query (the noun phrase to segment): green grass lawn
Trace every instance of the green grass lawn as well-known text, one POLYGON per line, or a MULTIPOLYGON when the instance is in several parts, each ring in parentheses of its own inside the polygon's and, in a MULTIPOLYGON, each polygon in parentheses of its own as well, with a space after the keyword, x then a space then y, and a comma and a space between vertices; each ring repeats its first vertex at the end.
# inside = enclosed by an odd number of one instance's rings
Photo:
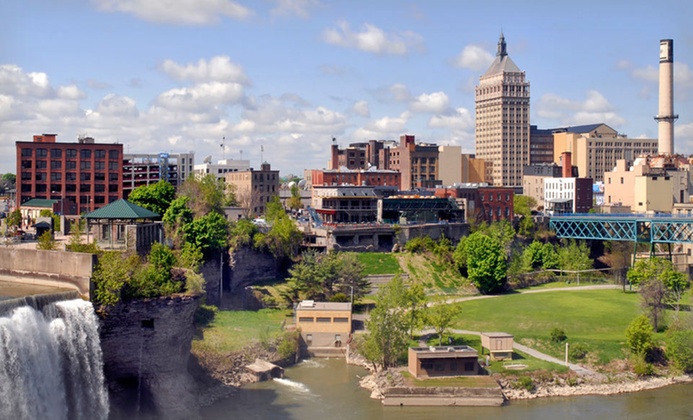
POLYGON ((475 388, 498 388, 498 384, 494 379, 489 376, 469 376, 447 377, 423 379, 416 379, 407 371, 403 371, 402 376, 406 379, 408 386, 419 387, 452 387, 475 388))
POLYGON ((198 351, 218 353, 228 353, 238 351, 248 344, 277 337, 281 334, 284 321, 287 317, 291 318, 291 310, 262 309, 258 311, 219 311, 210 325, 202 329, 203 338, 193 340, 193 349, 198 351))
POLYGON ((392 253, 372 253, 364 252, 362 253, 356 253, 357 258, 365 267, 364 271, 366 275, 396 274, 402 272, 398 261, 392 253))
POLYGON ((639 295, 635 293, 624 293, 619 290, 577 290, 571 291, 507 295, 494 298, 470 301, 457 304, 459 311, 453 328, 481 331, 501 331, 513 334, 517 341, 558 358, 563 359, 565 343, 550 343, 550 330, 556 326, 564 330, 571 344, 580 343, 586 347, 589 353, 588 359, 598 363, 605 363, 613 359, 622 358, 625 339, 625 331, 629 323, 641 313, 639 295))

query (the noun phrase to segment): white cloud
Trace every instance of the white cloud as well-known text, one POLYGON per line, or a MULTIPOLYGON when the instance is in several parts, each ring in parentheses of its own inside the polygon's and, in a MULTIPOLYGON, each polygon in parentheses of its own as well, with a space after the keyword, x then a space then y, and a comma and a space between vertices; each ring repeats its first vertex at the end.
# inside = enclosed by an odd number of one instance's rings
POLYGON ((351 108, 351 112, 356 115, 366 118, 370 118, 370 111, 368 102, 364 100, 363 100, 355 102, 351 108))
POLYGON ((551 93, 543 95, 539 100, 537 104, 537 114, 539 117, 556 120, 558 125, 577 125, 597 123, 605 123, 615 128, 626 123, 626 120, 617 114, 607 99, 599 92, 595 90, 591 90, 586 93, 586 98, 581 101, 567 99, 551 93))
MULTIPOLYGON (((674 62, 674 77, 675 91, 680 89, 684 90, 693 89, 693 72, 688 64, 680 62, 674 62)), ((631 75, 634 79, 642 81, 647 83, 654 84, 658 83, 659 79, 659 68, 651 65, 641 68, 635 68, 631 70, 631 75)))
POLYGON ((494 60, 494 56, 490 53, 479 46, 475 45, 467 45, 459 55, 455 59, 454 63, 457 67, 471 69, 469 70, 480 71, 487 69, 494 60))
POLYGON ((449 100, 447 95, 443 92, 436 92, 429 94, 421 94, 410 103, 410 108, 413 112, 428 113, 441 113, 448 109, 449 105, 449 100))
POLYGON ((195 111, 213 106, 226 105, 240 102, 243 98, 244 94, 243 86, 237 83, 209 82, 211 83, 203 83, 187 88, 178 88, 169 90, 160 94, 156 101, 157 105, 167 109, 178 110, 195 111))
POLYGON ((86 94, 79 89, 76 85, 72 85, 68 86, 62 86, 57 89, 57 95, 59 98, 77 100, 86 98, 86 94))
POLYGON ((135 100, 131 98, 123 96, 119 96, 114 94, 107 94, 98 104, 96 110, 101 116, 136 117, 139 113, 135 100))
POLYGON ((197 82, 205 82, 209 81, 247 83, 248 80, 241 66, 232 62, 229 56, 214 56, 209 61, 201 59, 196 63, 189 63, 186 65, 181 65, 171 60, 165 60, 161 65, 161 70, 170 77, 176 80, 183 80, 197 82))
POLYGON ((364 24, 362 30, 359 32, 352 31, 348 23, 344 21, 337 23, 337 28, 333 29, 326 29, 323 34, 323 40, 329 44, 350 48, 355 48, 367 52, 378 54, 405 55, 412 49, 421 49, 423 46, 423 40, 421 36, 411 31, 406 31, 399 33, 387 33, 374 25, 368 23, 364 24))
POLYGON ((0 93, 15 95, 26 95, 36 97, 50 97, 53 93, 46 73, 36 72, 25 73, 19 66, 11 64, 0 65, 0 93))
POLYGON ((693 154, 693 123, 686 123, 682 124, 675 124, 675 135, 674 133, 675 148, 678 153, 693 154))
POLYGON ((251 16, 253 12, 249 9, 231 0, 106 0, 91 0, 97 8, 109 12, 121 12, 133 15, 143 20, 155 22, 189 25, 206 25, 217 23, 222 16, 238 20, 244 20, 251 16))
POLYGON ((290 16, 296 16, 305 19, 309 17, 311 9, 320 5, 319 0, 269 0, 276 5, 270 10, 270 15, 283 17, 290 16))
POLYGON ((388 116, 375 120, 370 121, 366 126, 367 129, 378 133, 398 133, 403 132, 410 117, 411 116, 409 112, 405 112, 396 117, 388 117, 388 116))
POLYGON ((469 110, 465 108, 456 108, 454 111, 444 115, 436 115, 431 117, 428 123, 428 127, 433 128, 444 128, 453 131, 467 131, 471 130, 473 133, 474 127, 474 119, 469 110))
POLYGON ((402 84, 395 84, 390 86, 388 90, 391 95, 392 99, 397 102, 408 102, 411 98, 411 94, 406 86, 402 84))

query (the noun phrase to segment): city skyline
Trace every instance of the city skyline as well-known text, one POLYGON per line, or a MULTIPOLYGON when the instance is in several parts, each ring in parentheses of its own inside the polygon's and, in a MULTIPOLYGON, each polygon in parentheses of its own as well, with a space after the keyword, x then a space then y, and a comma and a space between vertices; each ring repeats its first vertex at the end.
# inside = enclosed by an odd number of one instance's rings
POLYGON ((545 128, 602 122, 631 137, 657 138, 657 112, 659 39, 674 38, 674 110, 680 117, 675 126, 675 153, 693 154, 693 31, 687 24, 693 15, 683 1, 662 1, 655 8, 649 1, 586 2, 556 6, 555 2, 541 1, 465 5, 460 2, 331 2, 312 0, 277 0, 260 2, 217 0, 194 1, 178 0, 151 4, 142 0, 34 0, 3 5, 0 22, 0 173, 15 172, 15 141, 30 141, 34 134, 57 133, 59 142, 74 142, 80 134, 94 137, 97 142, 124 144, 124 153, 195 152, 197 164, 205 157, 247 159, 258 169, 262 157, 283 174, 302 175, 302 169, 327 167, 332 136, 342 146, 371 139, 398 139, 403 133, 416 136, 417 141, 461 146, 464 153, 474 153, 474 89, 495 56, 499 34, 504 33, 509 55, 530 82, 530 123, 545 128))

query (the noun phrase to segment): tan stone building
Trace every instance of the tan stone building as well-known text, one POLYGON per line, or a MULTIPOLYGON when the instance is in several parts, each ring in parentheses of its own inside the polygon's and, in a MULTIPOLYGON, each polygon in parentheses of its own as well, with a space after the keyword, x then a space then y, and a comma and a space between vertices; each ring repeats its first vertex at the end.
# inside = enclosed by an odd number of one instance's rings
POLYGON ((476 157, 492 163, 493 184, 497 186, 521 186, 523 167, 529 164, 530 110, 530 85, 525 79, 525 75, 508 56, 504 37, 502 33, 498 43, 498 51, 495 59, 485 74, 481 76, 475 95, 476 122, 475 137, 476 157))
POLYGON ((461 154, 461 179, 460 183, 483 183, 492 184, 492 173, 493 167, 492 162, 484 160, 485 159, 476 158, 474 154, 461 154))
POLYGON ((438 176, 441 181, 442 185, 447 186, 462 182, 462 161, 461 157, 462 155, 460 146, 439 146, 438 150, 439 152, 439 174, 438 176))
POLYGON ((417 378, 424 378, 469 375, 478 375, 480 371, 478 360, 478 352, 474 349, 468 346, 433 346, 429 347, 410 347, 408 351, 408 370, 411 375, 417 378))
POLYGON ((619 160, 613 170, 604 173, 604 206, 625 206, 630 208, 633 213, 658 212, 670 213, 676 204, 690 202, 691 183, 690 164, 683 158, 667 156, 657 156, 653 157, 636 159, 632 166, 628 166, 626 160, 619 160))
POLYGON ((336 348, 345 347, 352 330, 352 304, 340 302, 317 302, 310 300, 304 300, 299 303, 296 308, 296 326, 300 331, 302 342, 302 346, 310 351, 310 347, 325 347, 336 348))
POLYGON ((585 178, 591 178, 596 182, 604 181, 604 173, 613 169, 620 158, 631 162, 639 156, 657 154, 657 139, 629 138, 605 124, 595 124, 563 128, 554 130, 554 162, 560 165, 560 158, 563 152, 571 152, 573 165, 577 166, 579 176, 585 178))
POLYGON ((414 135, 401 135, 399 146, 385 149, 389 156, 386 160, 389 164, 384 168, 401 172, 401 190, 410 190, 413 188, 431 188, 441 184, 439 176, 439 153, 438 146, 434 144, 421 143, 416 144, 414 135))
POLYGON ((251 169, 243 171, 225 173, 225 182, 236 187, 236 195, 240 206, 248 210, 249 215, 261 215, 265 213, 266 208, 266 204, 270 202, 275 195, 279 195, 279 170, 271 170, 270 164, 266 162, 261 165, 261 170, 255 170, 251 169))

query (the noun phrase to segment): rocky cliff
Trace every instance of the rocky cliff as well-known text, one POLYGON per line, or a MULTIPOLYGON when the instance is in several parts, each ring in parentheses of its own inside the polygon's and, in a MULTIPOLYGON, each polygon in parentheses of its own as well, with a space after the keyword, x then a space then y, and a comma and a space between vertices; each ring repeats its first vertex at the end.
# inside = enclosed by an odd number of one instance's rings
POLYGON ((255 284, 263 280, 280 278, 283 276, 280 264, 269 252, 260 252, 246 247, 242 247, 234 250, 229 255, 229 263, 231 270, 230 279, 224 283, 229 285, 229 290, 235 290, 237 288, 255 284))
POLYGON ((103 352, 105 374, 111 400, 112 411, 121 419, 141 415, 152 415, 168 419, 196 418, 198 410, 198 392, 197 385, 188 371, 191 343, 194 333, 193 316, 199 305, 200 296, 177 296, 164 298, 132 301, 112 307, 101 313, 101 344, 103 352))

